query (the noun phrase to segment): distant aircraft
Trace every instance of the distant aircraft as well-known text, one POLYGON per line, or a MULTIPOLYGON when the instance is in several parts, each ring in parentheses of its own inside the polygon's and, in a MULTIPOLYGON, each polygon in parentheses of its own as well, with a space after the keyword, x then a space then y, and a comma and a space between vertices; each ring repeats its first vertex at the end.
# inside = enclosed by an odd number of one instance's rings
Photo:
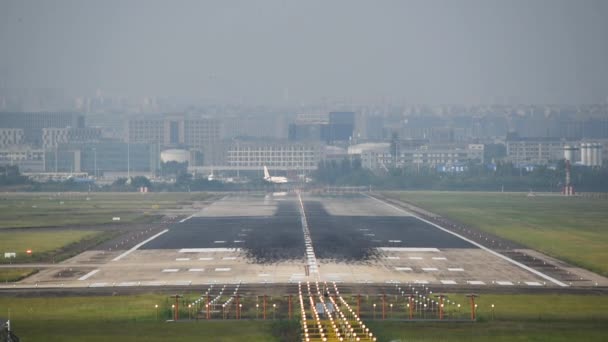
POLYGON ((271 183, 277 184, 281 184, 288 183, 288 179, 286 177, 274 176, 270 176, 269 172, 266 166, 264 166, 264 180, 271 183))

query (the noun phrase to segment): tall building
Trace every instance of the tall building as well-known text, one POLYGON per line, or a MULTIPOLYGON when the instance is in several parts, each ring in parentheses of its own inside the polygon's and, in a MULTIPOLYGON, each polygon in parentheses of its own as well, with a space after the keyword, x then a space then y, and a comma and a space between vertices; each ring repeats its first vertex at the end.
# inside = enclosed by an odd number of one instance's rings
POLYGON ((145 143, 158 145, 162 147, 171 147, 184 146, 202 151, 205 165, 212 165, 220 160, 221 156, 220 143, 220 123, 218 119, 208 117, 181 115, 165 115, 163 116, 147 116, 129 119, 127 123, 127 140, 131 143, 145 143))
POLYGON ((42 146, 42 130, 45 128, 64 128, 68 127, 77 128, 84 128, 85 124, 84 116, 78 113, 68 112, 0 112, 0 128, 17 128, 23 130, 23 142, 35 146, 42 146))
POLYGON ((329 114, 328 141, 332 142, 337 141, 348 141, 353 135, 355 127, 355 112, 330 112, 329 114))

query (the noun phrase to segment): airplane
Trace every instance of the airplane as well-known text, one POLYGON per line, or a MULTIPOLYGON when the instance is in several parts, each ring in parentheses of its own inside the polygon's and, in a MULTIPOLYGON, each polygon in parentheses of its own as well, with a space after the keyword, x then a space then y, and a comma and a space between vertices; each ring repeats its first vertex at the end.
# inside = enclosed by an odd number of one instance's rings
POLYGON ((270 176, 269 172, 266 166, 264 166, 264 180, 271 183, 277 184, 281 184, 288 183, 288 179, 286 177, 276 176, 270 176))

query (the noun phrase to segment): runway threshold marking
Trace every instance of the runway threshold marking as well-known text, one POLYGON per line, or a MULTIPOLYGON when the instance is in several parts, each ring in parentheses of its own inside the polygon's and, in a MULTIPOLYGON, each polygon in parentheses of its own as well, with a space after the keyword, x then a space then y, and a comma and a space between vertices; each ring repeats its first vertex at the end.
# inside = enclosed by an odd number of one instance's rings
POLYGON ((166 229, 151 237, 136 245, 130 249, 118 256, 111 260, 113 261, 117 261, 123 258, 138 249, 145 244, 155 239, 160 236, 169 231, 169 229, 166 229))
POLYGON ((97 269, 92 271, 91 271, 88 273, 77 279, 80 281, 83 281, 89 278, 101 270, 97 269))
POLYGON ((504 260, 525 270, 530 272, 555 284, 562 287, 568 287, 568 285, 558 280, 532 268, 514 260, 508 257, 482 245, 461 235, 451 231, 432 222, 422 218, 410 212, 379 199, 369 195, 365 194, 367 197, 384 204, 398 211, 406 213, 428 224, 445 232, 455 236, 483 250, 504 260))

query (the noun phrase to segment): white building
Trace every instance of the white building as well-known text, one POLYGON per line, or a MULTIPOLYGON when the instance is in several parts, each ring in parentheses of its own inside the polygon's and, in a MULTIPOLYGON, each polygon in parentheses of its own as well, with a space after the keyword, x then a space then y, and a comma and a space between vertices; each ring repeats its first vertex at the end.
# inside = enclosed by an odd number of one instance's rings
POLYGON ((551 161, 561 160, 564 156, 564 147, 569 144, 567 141, 555 139, 535 138, 517 138, 519 139, 507 140, 506 143, 506 150, 507 158, 515 164, 533 164, 538 165, 547 164, 551 161))
POLYGON ((276 170, 290 171, 288 170, 305 171, 315 170, 319 162, 323 157, 324 153, 323 144, 311 143, 264 142, 237 142, 228 146, 226 154, 225 165, 231 167, 243 170, 259 170, 264 166, 276 170))
POLYGON ((387 169, 393 165, 397 167, 412 166, 421 166, 430 167, 445 166, 463 164, 473 160, 483 161, 484 147, 482 144, 470 144, 462 147, 452 146, 439 146, 427 145, 416 148, 399 148, 394 159, 390 152, 390 144, 384 143, 382 144, 362 144, 353 146, 349 149, 349 153, 354 154, 360 154, 363 168, 373 169, 387 169))

